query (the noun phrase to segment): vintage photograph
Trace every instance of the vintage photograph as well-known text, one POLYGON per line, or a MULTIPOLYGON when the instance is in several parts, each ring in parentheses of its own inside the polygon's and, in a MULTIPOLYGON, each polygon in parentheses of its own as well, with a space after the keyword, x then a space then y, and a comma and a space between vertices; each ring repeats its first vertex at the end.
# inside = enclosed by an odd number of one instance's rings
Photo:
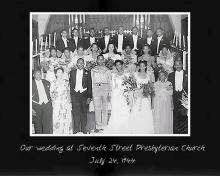
POLYGON ((190 12, 131 12, 110 13, 74 12, 30 12, 30 19, 30 136, 125 136, 190 136, 190 46, 190 12))

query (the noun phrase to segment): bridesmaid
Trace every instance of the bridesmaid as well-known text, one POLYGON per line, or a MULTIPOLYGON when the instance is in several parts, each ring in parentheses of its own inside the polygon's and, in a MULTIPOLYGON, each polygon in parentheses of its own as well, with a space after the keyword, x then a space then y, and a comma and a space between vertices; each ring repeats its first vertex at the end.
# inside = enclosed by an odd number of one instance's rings
POLYGON ((160 73, 159 71, 159 76, 158 81, 154 84, 155 92, 155 96, 153 99, 153 112, 154 116, 155 132, 157 134, 173 134, 173 111, 172 96, 173 92, 172 83, 168 81, 167 80, 167 74, 165 71, 161 71, 160 73))
POLYGON ((72 134, 72 121, 71 112, 72 108, 71 106, 70 91, 68 81, 63 78, 64 72, 63 68, 61 67, 56 69, 55 70, 56 80, 51 84, 50 91, 51 96, 52 100, 53 110, 53 134, 72 134))

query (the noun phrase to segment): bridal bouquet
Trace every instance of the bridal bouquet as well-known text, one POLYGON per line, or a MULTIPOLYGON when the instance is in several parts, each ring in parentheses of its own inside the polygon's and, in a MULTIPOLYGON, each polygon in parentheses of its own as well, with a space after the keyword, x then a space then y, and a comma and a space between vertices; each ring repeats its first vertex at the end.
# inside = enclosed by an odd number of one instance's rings
POLYGON ((109 58, 105 60, 105 66, 112 70, 114 65, 114 60, 113 60, 110 58, 109 58))
POLYGON ((147 84, 141 84, 140 86, 141 90, 143 87, 143 91, 142 95, 145 97, 150 97, 148 96, 153 97, 155 94, 154 87, 152 83, 148 82, 147 84))
POLYGON ((125 87, 123 94, 125 96, 127 103, 127 105, 131 105, 133 103, 134 97, 134 93, 137 88, 137 85, 135 77, 132 75, 128 75, 130 76, 124 76, 122 84, 122 86, 126 86, 125 87))

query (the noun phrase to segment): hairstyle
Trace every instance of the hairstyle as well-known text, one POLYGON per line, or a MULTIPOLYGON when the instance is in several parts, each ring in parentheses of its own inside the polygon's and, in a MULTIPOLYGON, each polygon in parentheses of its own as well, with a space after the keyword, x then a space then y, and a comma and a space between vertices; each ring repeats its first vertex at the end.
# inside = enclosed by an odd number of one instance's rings
POLYGON ((164 70, 160 70, 162 71, 159 71, 158 75, 158 79, 160 79, 160 75, 163 74, 164 74, 164 75, 167 79, 168 75, 168 73, 164 70))
POLYGON ((93 27, 89 29, 89 31, 94 30, 95 32, 95 28, 93 27))
POLYGON ((73 28, 71 32, 72 34, 74 30, 78 31, 78 29, 77 28, 73 28))
POLYGON ((107 29, 109 30, 109 27, 104 27, 104 30, 107 29))
POLYGON ((146 31, 146 32, 151 31, 153 33, 152 29, 150 28, 149 27, 146 31))
POLYGON ((97 43, 93 43, 90 47, 91 50, 93 46, 96 45, 98 50, 101 48, 99 48, 97 43))
POLYGON ((156 31, 159 30, 163 31, 163 28, 162 27, 158 27, 156 30, 156 31))
POLYGON ((63 50, 63 52, 66 50, 70 51, 71 50, 67 47, 66 46, 63 50))
MULTIPOLYGON (((140 64, 144 63, 145 67, 146 65, 145 71, 146 73, 147 69, 147 61, 139 61, 137 65, 140 67, 140 64)), ((140 68, 139 67, 138 72, 140 72, 140 68)))
POLYGON ((133 26, 132 29, 132 31, 135 27, 138 31, 138 27, 137 26, 133 26))
POLYGON ((81 48, 84 50, 84 47, 82 45, 78 45, 80 46, 77 46, 77 51, 80 47, 81 48))
POLYGON ((163 44, 162 47, 162 49, 165 48, 168 50, 170 48, 165 44, 163 44))
POLYGON ((99 57, 103 57, 104 60, 104 56, 101 54, 100 53, 97 57, 98 60, 99 57))
POLYGON ((114 54, 117 54, 118 53, 115 45, 113 44, 115 43, 110 42, 107 47, 107 49, 106 53, 110 52, 109 51, 109 45, 111 45, 112 44, 114 48, 113 51, 114 54))
POLYGON ((116 66, 117 63, 120 63, 122 65, 125 63, 121 60, 115 60, 114 65, 116 66))
POLYGON ((84 63, 84 59, 82 58, 78 58, 77 60, 77 64, 79 60, 82 60, 84 63))
POLYGON ((36 72, 40 72, 41 74, 41 66, 40 68, 39 66, 35 68, 33 72, 34 75, 36 72))
POLYGON ((180 56, 176 58, 174 62, 175 65, 175 62, 181 62, 179 63, 183 64, 182 58, 180 56))
POLYGON ((61 67, 59 67, 55 69, 54 70, 55 75, 59 69, 60 70, 63 72, 64 72, 64 69, 61 67))
POLYGON ((65 31, 66 32, 68 31, 66 29, 62 29, 60 34, 62 37, 62 33, 65 31))

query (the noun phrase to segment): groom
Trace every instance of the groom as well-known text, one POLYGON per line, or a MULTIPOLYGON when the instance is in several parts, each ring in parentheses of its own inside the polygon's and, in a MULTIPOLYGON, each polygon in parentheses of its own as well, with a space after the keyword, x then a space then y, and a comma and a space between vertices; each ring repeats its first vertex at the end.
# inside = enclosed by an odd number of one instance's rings
POLYGON ((86 134, 87 114, 87 106, 90 102, 92 97, 92 84, 91 75, 90 71, 85 70, 84 67, 84 60, 80 57, 77 61, 77 69, 73 69, 70 73, 70 91, 72 103, 72 110, 74 123, 73 128, 73 134, 75 134, 79 132, 84 132, 82 133, 86 134))
POLYGON ((180 125, 181 119, 182 121, 185 117, 183 116, 181 111, 182 107, 180 99, 182 99, 183 88, 187 94, 188 90, 188 86, 187 73, 183 70, 182 61, 181 59, 177 59, 174 64, 175 72, 170 73, 168 77, 168 82, 169 80, 172 84, 173 88, 173 103, 174 107, 173 114, 173 130, 174 134, 178 134, 181 132, 178 128, 180 125))

